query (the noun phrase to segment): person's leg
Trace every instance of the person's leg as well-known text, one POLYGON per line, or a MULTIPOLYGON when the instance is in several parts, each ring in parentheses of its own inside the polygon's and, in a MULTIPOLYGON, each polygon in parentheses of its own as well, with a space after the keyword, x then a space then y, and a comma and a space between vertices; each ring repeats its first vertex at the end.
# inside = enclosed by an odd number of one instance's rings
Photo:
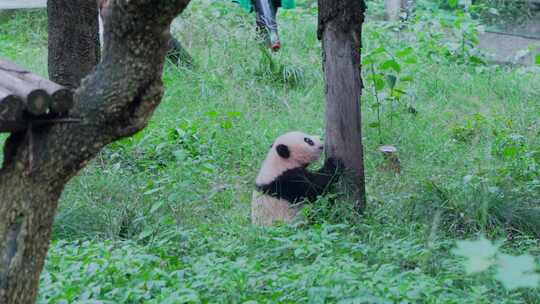
POLYGON ((194 67, 193 59, 189 53, 185 49, 180 42, 180 41, 170 34, 168 43, 168 47, 167 58, 172 61, 173 64, 177 65, 183 65, 190 68, 194 67))
POLYGON ((260 34, 263 34, 268 45, 272 50, 277 50, 280 48, 280 44, 277 25, 276 20, 277 8, 273 0, 254 0, 253 3, 254 9, 256 13, 256 21, 257 29, 260 34))

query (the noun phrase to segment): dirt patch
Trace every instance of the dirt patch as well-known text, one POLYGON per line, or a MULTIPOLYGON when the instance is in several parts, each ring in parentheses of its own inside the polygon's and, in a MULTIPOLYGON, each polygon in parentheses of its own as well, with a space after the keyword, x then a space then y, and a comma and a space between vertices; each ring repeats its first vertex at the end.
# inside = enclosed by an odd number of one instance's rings
POLYGON ((536 39, 531 36, 499 33, 487 32, 480 35, 480 40, 479 47, 486 52, 490 60, 499 63, 513 63, 529 65, 534 64, 534 58, 536 54, 540 53, 540 38, 536 39))

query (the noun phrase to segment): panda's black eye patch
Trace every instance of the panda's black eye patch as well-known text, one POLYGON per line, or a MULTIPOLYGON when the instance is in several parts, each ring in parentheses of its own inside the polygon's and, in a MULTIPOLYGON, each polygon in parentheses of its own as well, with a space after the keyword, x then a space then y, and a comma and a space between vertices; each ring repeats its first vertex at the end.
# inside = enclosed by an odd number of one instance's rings
POLYGON ((314 146, 314 143, 310 138, 306 137, 304 139, 304 143, 305 141, 308 145, 313 146, 314 146))

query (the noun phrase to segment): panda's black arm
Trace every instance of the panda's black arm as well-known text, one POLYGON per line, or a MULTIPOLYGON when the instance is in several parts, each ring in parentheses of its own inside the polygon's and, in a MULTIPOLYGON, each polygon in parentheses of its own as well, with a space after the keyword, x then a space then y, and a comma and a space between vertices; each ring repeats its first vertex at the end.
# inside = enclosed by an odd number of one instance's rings
POLYGON ((315 201, 317 197, 323 193, 327 188, 336 178, 339 175, 344 171, 344 166, 340 159, 330 158, 325 161, 324 166, 319 170, 315 172, 310 172, 306 168, 304 173, 307 181, 304 186, 305 188, 305 197, 310 201, 315 201))
POLYGON ((336 175, 341 173, 344 167, 340 161, 331 158, 326 161, 324 167, 314 173, 303 167, 289 170, 285 172, 272 182, 265 185, 258 185, 257 188, 261 191, 269 195, 287 200, 290 202, 296 202, 305 199, 311 201, 315 201, 318 195, 322 194, 333 180, 336 175))

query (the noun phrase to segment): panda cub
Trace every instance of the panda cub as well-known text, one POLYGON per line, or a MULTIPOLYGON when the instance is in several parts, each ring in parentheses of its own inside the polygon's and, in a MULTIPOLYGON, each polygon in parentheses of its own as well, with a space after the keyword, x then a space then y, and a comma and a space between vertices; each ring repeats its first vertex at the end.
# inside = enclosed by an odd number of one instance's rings
POLYGON ((252 211, 252 224, 262 226, 270 226, 276 221, 282 221, 286 223, 291 223, 297 213, 298 209, 294 204, 306 199, 311 202, 315 201, 318 195, 322 194, 333 180, 334 175, 343 172, 342 162, 332 158, 328 159, 319 171, 312 172, 307 169, 308 165, 315 162, 320 158, 324 146, 322 141, 317 136, 311 136, 301 132, 295 131, 281 135, 276 139, 263 163, 256 179, 256 191, 254 191, 251 205, 252 211))

